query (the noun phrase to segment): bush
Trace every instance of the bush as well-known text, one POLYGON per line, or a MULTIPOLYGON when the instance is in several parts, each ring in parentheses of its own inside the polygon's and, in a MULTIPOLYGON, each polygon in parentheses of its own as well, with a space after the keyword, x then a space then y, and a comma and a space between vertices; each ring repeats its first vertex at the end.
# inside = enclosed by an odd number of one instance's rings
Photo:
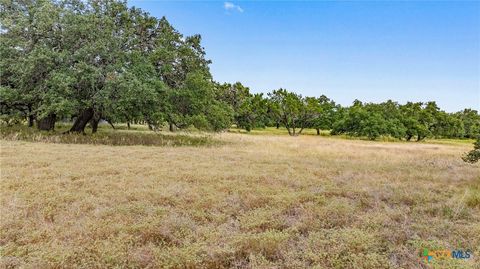
POLYGON ((474 149, 464 155, 462 158, 465 162, 472 163, 472 164, 477 162, 480 158, 480 136, 479 136, 474 144, 474 149))

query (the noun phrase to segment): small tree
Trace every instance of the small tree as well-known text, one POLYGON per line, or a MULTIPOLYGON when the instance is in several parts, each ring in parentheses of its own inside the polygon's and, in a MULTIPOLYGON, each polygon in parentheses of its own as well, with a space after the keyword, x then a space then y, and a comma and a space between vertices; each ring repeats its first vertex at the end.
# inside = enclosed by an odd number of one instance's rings
POLYGON ((267 106, 266 99, 263 98, 263 94, 259 93, 261 94, 256 94, 248 96, 236 111, 235 119, 237 123, 238 127, 243 128, 249 132, 256 127, 264 127, 264 118, 267 113, 267 106))
POLYGON ((320 135, 320 130, 331 130, 335 119, 336 108, 335 102, 331 100, 324 95, 322 95, 317 99, 318 103, 318 114, 311 122, 310 126, 316 130, 318 135, 320 135))
POLYGON ((389 101, 385 103, 377 104, 370 103, 364 104, 356 99, 353 105, 345 111, 341 119, 335 122, 332 130, 332 134, 340 134, 344 133, 348 135, 355 136, 366 137, 371 140, 374 140, 381 136, 391 136, 399 139, 405 136, 406 129, 400 121, 395 115, 397 112, 397 104, 393 102, 389 101))
POLYGON ((473 138, 480 136, 480 115, 477 110, 469 109, 465 109, 462 111, 458 112, 454 114, 454 117, 458 118, 462 123, 463 127, 463 135, 464 137, 473 138))
POLYGON ((318 103, 316 98, 310 97, 305 98, 300 95, 293 92, 290 92, 284 89, 280 89, 268 94, 271 102, 270 113, 275 117, 277 121, 283 124, 287 129, 290 136, 297 136, 301 134, 303 130, 311 121, 314 118, 318 115, 319 111, 318 103))
POLYGON ((462 158, 465 162, 472 163, 472 164, 478 162, 476 161, 480 160, 480 136, 479 136, 474 144, 474 149, 464 155, 462 158))

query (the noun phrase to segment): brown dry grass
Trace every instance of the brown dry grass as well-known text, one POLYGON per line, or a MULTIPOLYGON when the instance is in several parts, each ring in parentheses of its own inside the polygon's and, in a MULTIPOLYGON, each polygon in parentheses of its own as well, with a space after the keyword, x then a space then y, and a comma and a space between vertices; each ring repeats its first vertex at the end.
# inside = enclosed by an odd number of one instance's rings
POLYGON ((413 268, 426 267, 419 257, 419 249, 471 249, 475 257, 465 261, 442 261, 438 268, 480 268, 480 170, 478 165, 467 165, 459 157, 469 149, 468 145, 443 145, 354 141, 317 137, 252 136, 237 134, 223 134, 216 137, 228 143, 215 147, 162 147, 49 144, 1 140, 0 217, 0 267, 53 268, 313 268, 413 268))

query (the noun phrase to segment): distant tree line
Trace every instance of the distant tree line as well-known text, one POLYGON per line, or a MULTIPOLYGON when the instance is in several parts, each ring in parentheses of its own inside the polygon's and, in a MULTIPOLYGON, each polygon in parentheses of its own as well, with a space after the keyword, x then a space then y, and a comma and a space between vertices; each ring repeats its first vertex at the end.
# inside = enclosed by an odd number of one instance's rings
POLYGON ((370 139, 375 139, 381 136, 388 136, 400 139, 421 141, 427 137, 444 138, 477 138, 480 134, 480 116, 476 110, 468 109, 454 113, 448 113, 440 109, 435 102, 409 102, 403 105, 390 100, 382 103, 363 103, 357 100, 349 107, 344 107, 323 95, 319 97, 304 97, 298 94, 282 89, 272 91, 264 98, 262 94, 251 94, 248 89, 239 83, 222 85, 221 98, 230 104, 234 111, 234 121, 237 126, 248 131, 254 128, 269 126, 286 127, 290 135, 295 136, 301 134, 305 128, 314 128, 319 135, 321 130, 331 130, 331 134, 345 134, 351 136, 366 137, 370 139))
POLYGON ((331 130, 331 134, 344 134, 375 139, 381 136, 388 136, 400 139, 420 141, 427 137, 460 138, 472 138, 480 136, 480 116, 476 110, 468 109, 455 113, 447 113, 441 110, 435 102, 399 104, 390 100, 379 104, 356 101, 349 107, 344 107, 323 95, 319 97, 308 97, 283 89, 274 90, 265 96, 260 93, 254 94, 239 82, 232 84, 214 82, 209 69, 210 60, 206 59, 200 35, 185 36, 180 33, 164 18, 158 19, 137 8, 129 8, 125 2, 114 0, 93 1, 67 0, 32 0, 16 1, 8 0, 0 3, 0 120, 9 125, 24 122, 41 130, 54 130, 56 121, 72 119, 73 123, 68 132, 83 133, 88 124, 95 133, 101 120, 109 122, 112 126, 116 123, 144 123, 154 130, 165 126, 171 131, 193 127, 203 130, 220 131, 228 128, 233 124, 248 131, 267 126, 285 127, 291 136, 300 135, 305 128, 314 128, 319 135, 321 130, 331 130))

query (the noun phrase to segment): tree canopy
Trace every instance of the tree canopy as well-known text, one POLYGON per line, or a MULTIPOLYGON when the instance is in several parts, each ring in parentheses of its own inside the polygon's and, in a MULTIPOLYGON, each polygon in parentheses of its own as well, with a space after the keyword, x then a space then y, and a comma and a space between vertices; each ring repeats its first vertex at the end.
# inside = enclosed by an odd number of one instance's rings
POLYGON ((128 8, 125 2, 112 0, 102 1, 6 1, 2 2, 1 62, 1 74, 2 118, 9 120, 28 117, 32 126, 35 119, 39 128, 48 130, 53 129, 56 120, 62 118, 76 118, 69 132, 83 132, 88 123, 96 125, 101 118, 119 121, 144 121, 154 127, 165 121, 180 128, 194 123, 192 117, 196 118, 195 126, 215 130, 228 127, 230 109, 225 105, 219 104, 213 97, 213 83, 205 54, 199 35, 185 37, 173 28, 165 18, 157 19, 137 8, 128 8))

